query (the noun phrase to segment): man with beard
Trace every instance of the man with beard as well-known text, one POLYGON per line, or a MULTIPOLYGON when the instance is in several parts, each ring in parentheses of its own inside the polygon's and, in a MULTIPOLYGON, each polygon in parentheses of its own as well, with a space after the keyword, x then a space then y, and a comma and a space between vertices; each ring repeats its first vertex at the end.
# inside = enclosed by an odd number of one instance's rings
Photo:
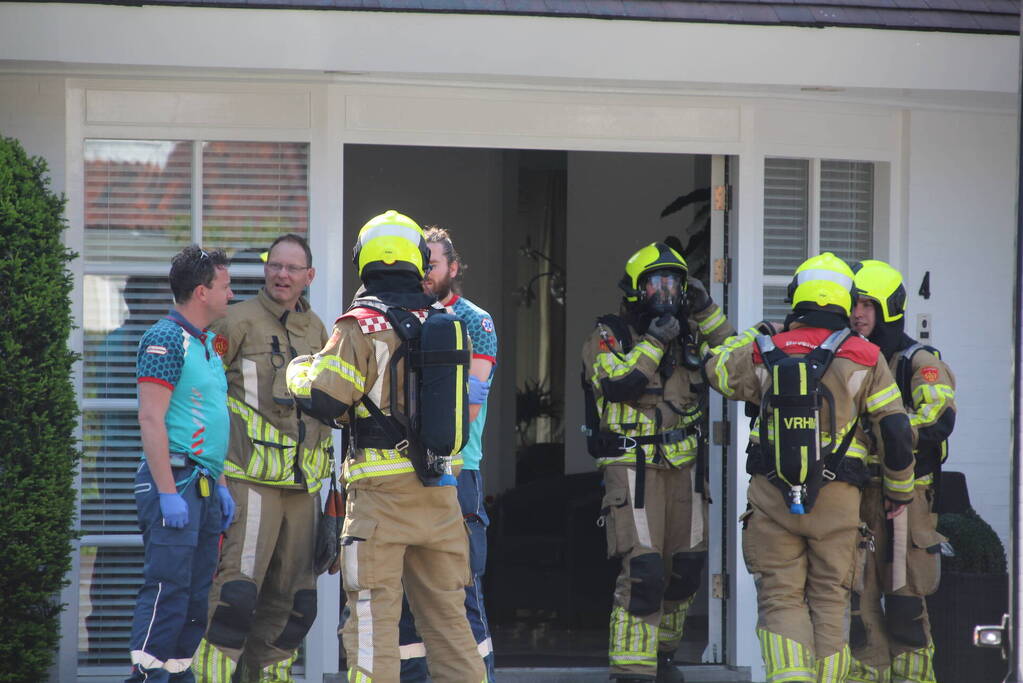
POLYGON ((867 458, 874 477, 864 490, 860 513, 862 520, 874 531, 877 551, 868 555, 863 588, 853 595, 850 643, 854 660, 849 681, 860 683, 888 682, 934 683, 933 647, 924 597, 936 591, 940 577, 940 543, 945 540, 936 530, 935 496, 942 463, 947 457, 947 439, 955 424, 954 377, 934 348, 923 346, 904 332, 906 293, 901 274, 889 264, 875 260, 864 260, 854 267, 858 299, 852 314, 852 328, 880 348, 898 384, 903 402, 917 434, 914 493, 906 515, 886 520, 876 448, 867 458))
POLYGON ((225 535, 218 572, 210 596, 208 631, 192 664, 199 683, 291 683, 291 670, 298 648, 317 615, 316 575, 313 568, 315 530, 321 515, 318 492, 331 469, 333 450, 331 428, 297 410, 286 386, 286 366, 296 355, 316 353, 327 342, 326 328, 302 295, 315 277, 310 248, 303 237, 289 233, 276 238, 264 258, 265 285, 256 296, 229 309, 227 316, 213 327, 218 333, 215 343, 226 367, 232 433, 225 470, 230 491, 238 505, 238 519, 225 535))
MULTIPOLYGON (((482 580, 487 556, 487 528, 489 521, 483 503, 483 489, 480 465, 482 458, 482 435, 487 413, 487 397, 496 364, 497 340, 493 319, 488 313, 461 295, 460 285, 465 267, 446 230, 429 226, 425 234, 430 253, 430 269, 423 282, 424 292, 434 295, 444 307, 464 322, 472 342, 473 352, 470 368, 469 408, 471 424, 468 444, 461 452, 463 463, 458 479, 458 497, 463 516, 469 529, 470 557, 472 581, 465 589, 465 609, 480 653, 486 665, 488 683, 494 682, 494 653, 484 604, 482 580)), ((401 679, 404 683, 428 681, 428 674, 422 640, 416 631, 414 620, 406 602, 403 606, 400 634, 402 664, 401 679)))

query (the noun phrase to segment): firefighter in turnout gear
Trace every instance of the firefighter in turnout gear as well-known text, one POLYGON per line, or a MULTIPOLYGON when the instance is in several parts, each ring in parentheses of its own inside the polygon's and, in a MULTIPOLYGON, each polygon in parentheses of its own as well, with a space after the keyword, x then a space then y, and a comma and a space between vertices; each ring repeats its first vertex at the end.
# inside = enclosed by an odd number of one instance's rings
POLYGON ((860 488, 866 480, 866 437, 857 424, 864 419, 883 442, 885 455, 880 467, 885 504, 892 514, 902 512, 913 496, 913 433, 896 384, 877 347, 848 330, 853 297, 853 274, 847 264, 829 252, 806 260, 796 271, 787 291, 793 307, 781 334, 761 334, 763 323, 711 350, 703 365, 708 382, 726 397, 760 405, 760 416, 752 430, 746 470, 751 474, 747 509, 741 516, 743 554, 748 571, 754 576, 758 600, 758 634, 768 682, 839 683, 847 680, 850 664, 846 617, 860 559, 870 544, 869 532, 859 524, 860 488))
MULTIPOLYGON (((300 356, 288 366, 288 385, 302 410, 330 424, 351 429, 351 446, 343 467, 347 495, 346 516, 342 534, 341 567, 350 615, 341 632, 349 664, 348 681, 399 681, 398 625, 404 589, 426 646, 428 667, 437 682, 482 683, 486 673, 464 610, 464 589, 470 580, 467 537, 452 476, 457 474, 461 460, 449 453, 446 469, 435 476, 420 457, 417 411, 423 411, 422 430, 428 426, 427 412, 443 401, 414 402, 409 348, 403 336, 422 319, 424 357, 429 316, 444 313, 433 296, 424 294, 421 284, 430 256, 421 228, 410 218, 393 210, 371 219, 361 230, 355 248, 355 265, 364 286, 347 312, 335 321, 332 335, 323 349, 312 356, 300 356)), ((455 368, 461 390, 450 404, 465 420, 455 422, 468 433, 468 402, 464 395, 468 384, 469 345, 463 329, 465 365, 455 368)), ((461 434, 450 447, 454 454, 465 444, 461 434)))
POLYGON ((286 386, 286 366, 293 357, 318 351, 327 342, 326 328, 302 295, 315 275, 306 239, 290 234, 277 238, 264 258, 265 285, 255 297, 229 308, 226 316, 213 326, 227 375, 231 433, 225 472, 228 486, 238 508, 236 523, 225 533, 218 570, 210 595, 208 628, 191 665, 199 683, 291 683, 291 667, 303 638, 315 620, 317 604, 313 551, 320 510, 319 490, 330 469, 333 450, 331 428, 297 410, 286 386))
POLYGON ((620 315, 602 316, 583 348, 583 386, 586 403, 586 428, 588 449, 604 473, 605 492, 600 523, 605 526, 609 557, 621 557, 622 564, 615 588, 610 624, 609 653, 611 679, 622 681, 683 681, 672 661, 682 635, 686 614, 699 585, 706 547, 703 463, 697 466, 705 390, 699 374, 699 345, 720 344, 735 331, 698 280, 688 279, 688 267, 682 255, 661 242, 640 248, 627 262, 620 286, 625 292, 620 315))
POLYGON ((872 452, 867 458, 873 476, 864 493, 860 513, 863 521, 875 531, 875 552, 868 555, 862 590, 853 595, 850 642, 854 659, 850 680, 859 683, 935 683, 932 642, 925 598, 937 589, 940 576, 940 545, 945 539, 936 531, 937 517, 934 507, 941 467, 947 455, 946 441, 955 424, 954 376, 935 350, 922 345, 904 333, 906 293, 901 274, 887 263, 867 259, 854 268, 858 300, 852 315, 852 328, 880 347, 901 392, 902 399, 917 434, 915 484, 908 514, 886 520, 878 455, 872 452))

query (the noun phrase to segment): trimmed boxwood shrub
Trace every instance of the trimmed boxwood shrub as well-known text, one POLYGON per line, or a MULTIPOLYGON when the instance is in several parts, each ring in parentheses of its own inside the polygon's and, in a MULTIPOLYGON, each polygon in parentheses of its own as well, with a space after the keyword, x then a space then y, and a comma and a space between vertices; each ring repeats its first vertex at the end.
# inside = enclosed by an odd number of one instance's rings
POLYGON ((989 574, 1006 574, 1006 556, 1002 542, 992 527, 979 516, 972 507, 960 514, 948 513, 939 516, 938 531, 948 538, 956 555, 942 558, 942 572, 950 572, 989 574))
POLYGON ((76 501, 74 479, 79 453, 74 433, 78 412, 71 374, 77 356, 67 348, 72 325, 69 299, 74 284, 66 265, 77 256, 62 244, 64 198, 50 191, 45 160, 29 157, 16 140, 0 136, 0 683, 38 683, 44 680, 59 646, 60 589, 66 585, 75 531, 74 520, 76 501))

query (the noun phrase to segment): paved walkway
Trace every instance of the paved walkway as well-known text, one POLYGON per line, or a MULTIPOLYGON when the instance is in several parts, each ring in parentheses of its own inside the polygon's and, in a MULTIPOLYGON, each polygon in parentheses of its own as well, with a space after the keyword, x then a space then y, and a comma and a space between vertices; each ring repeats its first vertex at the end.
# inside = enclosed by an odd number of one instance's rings
MULTIPOLYGON (((499 683, 608 683, 607 668, 498 668, 496 672, 499 683)), ((693 665, 680 667, 687 683, 750 683, 750 672, 745 667, 734 670, 718 665, 693 665)), ((341 683, 344 679, 342 674, 324 676, 324 683, 341 683)))

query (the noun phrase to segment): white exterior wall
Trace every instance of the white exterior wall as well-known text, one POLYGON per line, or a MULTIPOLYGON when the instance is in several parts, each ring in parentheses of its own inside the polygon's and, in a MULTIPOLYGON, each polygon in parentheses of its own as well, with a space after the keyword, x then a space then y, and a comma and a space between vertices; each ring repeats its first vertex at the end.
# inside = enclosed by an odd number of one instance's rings
POLYGON ((65 78, 58 76, 47 76, 5 75, 0 72, 0 135, 17 138, 30 156, 42 156, 48 163, 52 190, 58 193, 65 191, 65 142, 64 131, 65 109, 65 78))
POLYGON ((905 237, 908 246, 904 273, 909 294, 907 332, 916 336, 918 314, 930 314, 934 329, 933 345, 940 349, 956 375, 958 412, 946 469, 966 471, 972 504, 1007 543, 1010 523, 1011 401, 1013 371, 1012 338, 1015 220, 1014 207, 1017 121, 1014 116, 916 110, 908 113, 908 222, 905 237), (926 301, 917 293, 925 271, 930 271, 931 299, 926 301))
MULTIPOLYGON (((762 274, 763 162, 765 156, 868 160, 881 164, 879 255, 906 271, 912 334, 917 312, 933 315, 935 338, 958 377, 960 410, 949 467, 968 472, 974 506, 1007 541, 1010 451, 1011 309, 1016 163, 1017 38, 837 29, 827 30, 476 16, 23 4, 0 5, 0 134, 19 137, 29 152, 48 158, 56 189, 69 193, 70 247, 82 245, 81 138, 91 136, 310 141, 311 224, 319 274, 312 290, 313 306, 324 313, 340 309, 352 235, 342 217, 359 212, 369 197, 343 197, 345 143, 731 155, 735 187, 731 319, 739 329, 760 319, 762 274), (924 270, 931 270, 932 299, 925 301, 915 294, 924 270), (803 92, 800 87, 823 85, 846 89, 838 93, 803 92)), ((594 310, 606 310, 622 265, 612 257, 625 251, 581 240, 578 226, 595 220, 624 221, 628 216, 574 204, 569 188, 569 298, 578 292, 594 310), (589 254, 602 265, 588 278, 589 254)), ((759 670, 753 586, 733 541, 729 662, 759 670)), ((581 469, 576 422, 579 327, 593 312, 569 309, 566 367, 569 407, 565 429, 570 471, 581 469)), ((310 672, 329 671, 337 649, 332 619, 320 618, 311 635, 310 672)), ((596 188, 616 181, 570 153, 569 183, 596 188)), ((56 680, 74 680, 76 642, 72 607, 56 680)), ((500 250, 467 239, 480 272, 501 262, 500 250)), ((746 488, 741 455, 732 454, 730 483, 741 503, 746 488)), ((323 580, 320 615, 336 614, 337 582, 323 580)), ((499 220, 480 202, 463 220, 499 220)), ((493 194, 495 182, 473 178, 473 188, 493 194)), ((745 426, 738 420, 732 443, 745 444, 745 426)), ((663 233, 652 213, 650 239, 663 233)), ((63 599, 77 600, 74 584, 63 599)))

